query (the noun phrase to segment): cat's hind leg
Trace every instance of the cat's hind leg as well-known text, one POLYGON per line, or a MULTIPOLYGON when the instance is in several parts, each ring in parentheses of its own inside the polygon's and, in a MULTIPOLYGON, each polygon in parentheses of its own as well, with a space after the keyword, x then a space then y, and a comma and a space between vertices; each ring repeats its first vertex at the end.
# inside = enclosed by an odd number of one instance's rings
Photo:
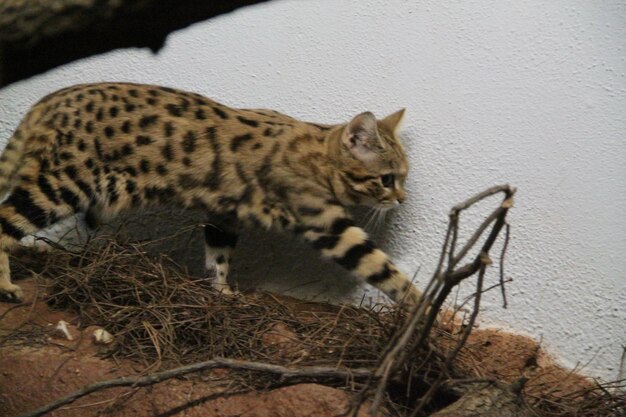
POLYGON ((8 255, 11 250, 19 245, 19 241, 24 237, 37 232, 56 222, 68 217, 77 211, 80 203, 80 198, 68 188, 62 187, 57 191, 44 175, 40 175, 36 182, 26 179, 16 185, 5 200, 0 205, 0 294, 11 299, 20 300, 23 294, 20 287, 12 283, 8 255))
POLYGON ((213 283, 213 287, 224 294, 233 294, 235 293, 227 281, 232 257, 238 238, 237 234, 224 227, 211 224, 204 225, 205 247, 205 266, 208 271, 215 271, 215 279, 213 283))

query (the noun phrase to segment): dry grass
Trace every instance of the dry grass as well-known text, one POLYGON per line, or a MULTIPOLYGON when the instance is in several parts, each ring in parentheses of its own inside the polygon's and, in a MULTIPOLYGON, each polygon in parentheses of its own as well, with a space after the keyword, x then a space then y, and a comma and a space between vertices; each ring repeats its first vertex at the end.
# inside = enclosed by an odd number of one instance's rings
MULTIPOLYGON (((391 307, 358 308, 306 302, 262 292, 237 296, 225 296, 217 293, 206 279, 190 277, 185 270, 165 256, 153 257, 147 253, 145 244, 120 244, 114 239, 99 237, 78 253, 63 250, 34 256, 28 251, 17 257, 16 272, 29 273, 33 272, 50 285, 48 301, 52 307, 77 312, 83 326, 94 324, 103 326, 116 337, 115 349, 108 353, 117 358, 126 358, 142 363, 150 371, 209 359, 216 356, 294 366, 311 365, 376 369, 390 337, 404 319, 403 312, 391 307), (272 334, 277 332, 279 343, 272 342, 272 334)), ((625 384, 607 384, 595 386, 565 397, 550 395, 528 398, 538 416, 569 416, 592 417, 626 415, 626 398, 619 393, 625 384)), ((431 347, 411 353, 410 365, 390 386, 385 406, 392 415, 405 416, 415 401, 442 372, 442 354, 431 347)), ((263 373, 238 372, 231 375, 238 388, 267 388, 282 384, 277 377, 263 373)), ((456 397, 443 390, 426 409, 433 411, 456 397)), ((360 387, 360 381, 322 381, 327 384, 354 390, 360 387)), ((458 379, 472 376, 454 375, 458 379)))

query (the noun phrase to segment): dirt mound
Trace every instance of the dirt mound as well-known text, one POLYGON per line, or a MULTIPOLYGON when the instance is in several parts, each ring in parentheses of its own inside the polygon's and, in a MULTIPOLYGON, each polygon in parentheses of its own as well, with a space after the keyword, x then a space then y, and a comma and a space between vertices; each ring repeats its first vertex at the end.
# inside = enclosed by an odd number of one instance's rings
MULTIPOLYGON (((216 357, 225 357, 283 365, 290 368, 324 366, 336 370, 375 369, 394 329, 404 320, 404 312, 384 307, 369 309, 306 302, 273 294, 255 293, 233 298, 216 294, 209 284, 189 276, 165 259, 152 259, 133 246, 125 247, 112 244, 89 253, 21 254, 16 260, 15 277, 32 277, 19 282, 26 292, 26 301, 18 305, 0 303, 0 417, 13 416, 29 411, 94 382, 125 376, 136 376, 216 357), (114 337, 112 343, 96 343, 93 331, 105 329, 114 337)), ((366 379, 348 375, 343 377, 286 379, 280 375, 248 370, 216 368, 165 381, 145 388, 129 387, 97 391, 51 413, 55 416, 103 415, 120 416, 314 416, 339 415, 349 408, 366 379)), ((493 330, 474 330, 458 357, 445 389, 431 400, 430 413, 449 405, 462 395, 456 388, 457 381, 498 379, 502 383, 514 383, 528 377, 523 396, 537 415, 562 416, 566 415, 599 416, 598 410, 623 410, 626 400, 592 385, 585 379, 552 365, 537 343, 524 337, 493 330)), ((409 416, 412 405, 428 388, 428 381, 442 373, 440 357, 455 346, 458 328, 450 324, 437 328, 427 347, 411 353, 414 366, 403 371, 389 387, 380 415, 409 416)), ((358 415, 365 415, 366 402, 358 415)))

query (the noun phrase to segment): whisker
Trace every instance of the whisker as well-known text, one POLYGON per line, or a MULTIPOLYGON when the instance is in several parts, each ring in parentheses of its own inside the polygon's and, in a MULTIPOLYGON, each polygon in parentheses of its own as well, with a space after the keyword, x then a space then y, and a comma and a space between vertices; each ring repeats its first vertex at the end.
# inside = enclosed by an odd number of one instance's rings
POLYGON ((369 229, 369 228, 372 224, 372 223, 375 218, 377 208, 374 205, 372 208, 371 206, 365 216, 366 221, 364 225, 364 229, 369 229))

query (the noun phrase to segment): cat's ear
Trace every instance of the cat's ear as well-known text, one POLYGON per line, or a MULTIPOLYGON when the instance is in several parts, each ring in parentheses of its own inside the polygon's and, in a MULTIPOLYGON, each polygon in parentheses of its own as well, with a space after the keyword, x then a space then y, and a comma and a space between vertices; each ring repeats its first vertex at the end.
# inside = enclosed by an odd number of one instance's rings
POLYGON ((365 163, 373 162, 382 149, 381 142, 378 132, 377 122, 375 116, 370 112, 365 112, 356 116, 349 122, 344 131, 342 141, 345 147, 351 152, 353 156, 365 163))
POLYGON ((402 125, 402 123, 405 113, 406 108, 403 108, 398 111, 386 117, 379 122, 386 126, 389 130, 395 134, 397 134, 402 125))

